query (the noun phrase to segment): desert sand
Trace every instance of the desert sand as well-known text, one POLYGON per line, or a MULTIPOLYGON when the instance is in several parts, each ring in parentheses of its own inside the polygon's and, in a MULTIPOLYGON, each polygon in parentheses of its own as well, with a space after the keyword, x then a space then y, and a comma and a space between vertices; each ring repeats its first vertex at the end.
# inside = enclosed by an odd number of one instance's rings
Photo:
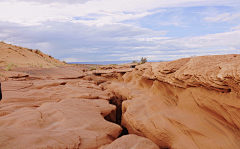
POLYGON ((0 79, 3 98, 0 102, 0 149, 60 148, 67 149, 143 149, 147 148, 152 149, 168 148, 177 149, 240 149, 240 54, 205 56, 186 58, 168 62, 147 63, 139 65, 134 68, 130 68, 130 64, 123 66, 102 66, 90 72, 91 65, 79 66, 66 64, 43 53, 37 53, 26 48, 0 43, 0 79), (6 69, 12 63, 11 71, 6 69))

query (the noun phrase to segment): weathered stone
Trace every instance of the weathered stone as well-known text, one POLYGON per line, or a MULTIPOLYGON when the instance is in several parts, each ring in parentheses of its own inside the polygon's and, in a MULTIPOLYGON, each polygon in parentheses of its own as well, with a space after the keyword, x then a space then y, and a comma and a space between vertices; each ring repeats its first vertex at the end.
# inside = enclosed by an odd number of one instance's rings
POLYGON ((117 82, 107 85, 107 88, 120 96, 127 98, 122 104, 122 121, 121 125, 127 128, 130 134, 135 134, 139 136, 143 136, 151 140, 161 148, 192 149, 205 148, 203 149, 220 148, 240 148, 240 92, 240 88, 239 84, 240 80, 240 55, 221 55, 216 56, 205 56, 182 59, 170 62, 147 63, 137 66, 132 72, 127 73, 123 76, 125 83, 119 83, 117 82))

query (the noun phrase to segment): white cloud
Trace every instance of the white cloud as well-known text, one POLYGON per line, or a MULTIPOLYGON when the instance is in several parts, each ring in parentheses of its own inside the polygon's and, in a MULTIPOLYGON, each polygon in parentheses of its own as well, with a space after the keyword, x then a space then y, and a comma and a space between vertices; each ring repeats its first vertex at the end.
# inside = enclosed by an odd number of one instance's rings
POLYGON ((221 14, 216 15, 218 16, 210 17, 205 17, 204 20, 210 22, 221 22, 230 21, 238 19, 239 21, 240 17, 240 13, 232 14, 232 15, 229 13, 225 13, 221 14))
POLYGON ((104 15, 100 17, 96 18, 94 19, 96 20, 74 20, 71 22, 78 23, 82 23, 86 25, 92 26, 94 25, 101 26, 107 24, 111 24, 116 23, 127 20, 131 20, 141 18, 154 13, 156 12, 145 12, 137 14, 124 14, 121 12, 117 12, 119 13, 108 13, 108 15, 104 15))
POLYGON ((126 26, 121 24, 117 24, 98 26, 89 26, 80 24, 72 23, 49 22, 52 27, 48 28, 49 24, 47 23, 43 25, 46 27, 38 26, 11 26, 10 23, 0 23, 0 31, 5 37, 5 42, 23 46, 29 48, 38 49, 57 58, 68 62, 85 61, 123 60, 137 60, 143 57, 148 57, 149 60, 171 60, 183 57, 189 57, 195 55, 204 55, 223 54, 240 53, 240 45, 239 41, 240 37, 240 30, 223 33, 211 34, 203 36, 187 37, 157 37, 157 36, 166 34, 164 32, 154 31, 148 29, 138 28, 131 26, 126 26))
MULTIPOLYGON (((55 57, 69 62, 86 61, 121 60, 136 60, 146 56, 150 60, 169 60, 196 55, 203 55, 240 53, 240 26, 231 27, 232 31, 222 33, 218 33, 201 36, 189 37, 178 37, 177 32, 186 32, 189 30, 174 30, 170 33, 175 33, 176 37, 163 37, 169 32, 157 27, 156 31, 147 28, 135 27, 138 25, 124 25, 124 21, 130 20, 131 21, 135 20, 158 13, 163 13, 166 7, 177 7, 179 6, 186 7, 190 6, 227 5, 231 6, 234 2, 239 4, 239 0, 219 0, 221 1, 213 0, 209 1, 205 0, 161 0, 89 0, 72 0, 68 1, 58 0, 37 0, 33 1, 27 0, 0 0, 0 38, 9 43, 40 50, 55 57)), ((155 27, 159 25, 168 25, 183 26, 180 22, 185 20, 181 20, 181 10, 174 12, 170 12, 173 17, 170 19, 163 15, 166 19, 161 20, 157 14, 155 19, 160 19, 157 21, 153 20, 155 27)), ((222 13, 222 14, 204 18, 206 22, 220 22, 239 19, 239 13, 229 14, 231 13, 222 13)))
POLYGON ((205 36, 187 37, 178 39, 170 40, 170 42, 175 42, 179 47, 181 46, 187 48, 201 48, 215 46, 227 46, 236 47, 240 47, 240 43, 238 42, 240 38, 240 31, 233 31, 231 32, 221 33, 205 35, 205 36))
MULTIPOLYGON (((94 24, 101 25, 120 22, 121 21, 140 18, 154 13, 158 13, 160 11, 152 12, 151 10, 158 8, 170 7, 174 7, 182 4, 182 5, 195 2, 199 2, 199 5, 204 4, 205 0, 166 0, 162 1, 158 0, 148 0, 146 3, 146 0, 82 0, 72 0, 68 1, 58 0, 49 0, 51 1, 43 0, 44 1, 36 0, 0 0, 0 21, 5 21, 22 24, 23 25, 39 25, 46 21, 51 21, 68 22, 72 21, 92 25, 94 24), (76 17, 81 19, 75 20, 76 17)), ((231 0, 229 1, 235 1, 231 0)))
POLYGON ((83 23, 93 25, 98 24, 96 25, 101 25, 118 22, 126 20, 140 18, 154 13, 156 12, 147 12, 146 10, 154 7, 149 6, 140 8, 125 1, 124 3, 117 1, 110 1, 104 0, 102 1, 89 1, 83 4, 73 4, 75 5, 69 4, 59 3, 43 4, 35 2, 0 2, 0 20, 5 21, 27 25, 38 25, 46 21, 51 21, 68 22, 70 21, 83 23), (84 17, 79 20, 75 20, 74 17, 84 17), (89 20, 89 18, 94 20, 95 21, 89 20), (130 8, 126 7, 127 4, 130 8), (98 15, 92 15, 96 13, 98 15), (129 13, 124 13, 126 11, 129 13))
POLYGON ((240 30, 240 25, 236 26, 231 28, 233 30, 240 30))
POLYGON ((64 58, 63 61, 70 62, 80 62, 82 61, 78 59, 73 57, 67 57, 69 58, 64 58))
MULTIPOLYGON (((71 4, 76 3, 84 3, 88 1, 89 0, 34 0, 35 1, 35 2, 44 3, 67 3, 71 4)), ((19 1, 32 2, 33 0, 13 0, 11 1, 19 1)), ((4 1, 10 1, 8 0, 1 0, 4 1)))
MULTIPOLYGON (((146 39, 141 38, 140 41, 144 41, 149 42, 154 46, 150 48, 152 52, 145 52, 143 53, 149 54, 153 54, 158 55, 161 57, 164 55, 166 58, 163 57, 162 60, 167 59, 172 59, 170 55, 179 55, 183 56, 184 55, 187 57, 195 55, 203 55, 224 54, 229 54, 240 53, 240 45, 239 41, 240 37, 240 30, 236 31, 234 31, 222 33, 212 34, 201 36, 189 37, 173 38, 169 37, 165 38, 166 37, 162 37, 144 38, 146 39)), ((181 57, 176 56, 179 58, 181 57)))

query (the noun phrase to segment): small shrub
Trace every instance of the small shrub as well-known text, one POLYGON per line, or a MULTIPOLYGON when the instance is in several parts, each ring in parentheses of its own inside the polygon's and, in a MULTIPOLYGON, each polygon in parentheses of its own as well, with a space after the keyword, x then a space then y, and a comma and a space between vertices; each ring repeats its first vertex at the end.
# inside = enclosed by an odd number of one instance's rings
POLYGON ((62 62, 66 64, 66 61, 64 61, 62 62))
POLYGON ((96 69, 97 68, 93 67, 89 69, 91 70, 89 71, 96 70, 96 69))
POLYGON ((133 60, 132 63, 139 63, 137 61, 133 60))
POLYGON ((34 50, 32 49, 26 49, 31 52, 34 50))
POLYGON ((13 63, 11 63, 3 70, 8 71, 12 70, 13 63))
POLYGON ((143 58, 142 56, 141 60, 141 64, 143 64, 147 62, 147 58, 143 58))
POLYGON ((50 55, 49 56, 52 60, 53 57, 50 55))
POLYGON ((36 48, 36 53, 39 54, 41 53, 41 51, 37 49, 36 48))
POLYGON ((29 63, 28 64, 30 67, 34 67, 34 64, 33 63, 29 63))
POLYGON ((0 43, 5 43, 3 39, 0 43))

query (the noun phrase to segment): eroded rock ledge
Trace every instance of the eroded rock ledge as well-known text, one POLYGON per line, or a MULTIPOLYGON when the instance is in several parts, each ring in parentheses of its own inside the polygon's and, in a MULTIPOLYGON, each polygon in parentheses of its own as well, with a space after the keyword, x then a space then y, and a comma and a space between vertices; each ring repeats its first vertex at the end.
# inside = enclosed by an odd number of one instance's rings
POLYGON ((127 128, 129 133, 145 137, 151 140, 161 148, 167 148, 190 149, 199 148, 203 149, 218 148, 240 148, 240 96, 239 92, 240 72, 240 55, 223 55, 221 56, 206 56, 181 59, 172 62, 148 63, 138 66, 131 72, 129 72, 122 76, 124 83, 115 82, 107 86, 108 89, 125 97, 126 99, 122 104, 122 121, 121 125, 127 128))

